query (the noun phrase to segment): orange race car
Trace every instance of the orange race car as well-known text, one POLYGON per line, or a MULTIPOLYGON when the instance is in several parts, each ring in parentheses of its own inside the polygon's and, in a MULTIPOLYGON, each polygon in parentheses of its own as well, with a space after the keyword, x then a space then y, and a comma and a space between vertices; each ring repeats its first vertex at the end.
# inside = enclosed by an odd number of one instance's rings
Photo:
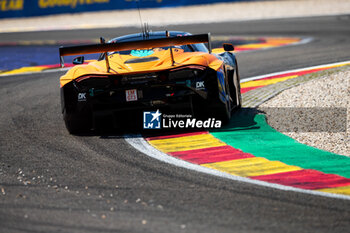
POLYGON ((101 37, 101 44, 64 47, 60 48, 61 67, 64 63, 63 56, 83 54, 101 53, 99 60, 91 60, 86 64, 83 57, 78 57, 73 60, 73 64, 77 64, 60 78, 62 114, 67 128, 70 133, 80 133, 97 127, 95 122, 104 118, 113 119, 113 125, 118 127, 118 117, 121 111, 143 110, 158 109, 164 107, 190 106, 194 115, 199 117, 204 114, 225 121, 230 119, 232 110, 241 106, 240 83, 236 58, 232 52, 234 49, 232 44, 223 44, 224 52, 220 54, 215 54, 211 52, 210 34, 191 35, 191 33, 171 31, 160 31, 156 32, 146 32, 119 37, 111 40, 106 44, 101 37), (207 48, 204 43, 208 44, 207 48))

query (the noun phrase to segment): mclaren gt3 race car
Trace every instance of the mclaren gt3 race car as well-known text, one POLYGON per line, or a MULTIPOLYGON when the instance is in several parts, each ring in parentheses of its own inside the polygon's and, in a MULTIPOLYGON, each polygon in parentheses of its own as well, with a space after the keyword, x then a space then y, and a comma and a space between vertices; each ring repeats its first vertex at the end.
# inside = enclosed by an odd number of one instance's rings
POLYGON ((190 106, 195 117, 204 114, 226 122, 230 119, 232 110, 241 106, 240 83, 236 58, 232 52, 234 49, 232 44, 223 44, 224 52, 220 54, 211 53, 210 34, 192 35, 186 32, 162 31, 128 35, 112 39, 106 44, 101 37, 101 44, 74 46, 60 48, 61 67, 64 65, 63 56, 101 53, 99 59, 84 62, 84 57, 78 57, 73 60, 73 64, 77 64, 60 78, 61 102, 63 117, 67 128, 70 133, 80 133, 95 128, 96 119, 101 119, 105 116, 117 121, 122 112, 133 110, 146 110, 185 105, 190 106))

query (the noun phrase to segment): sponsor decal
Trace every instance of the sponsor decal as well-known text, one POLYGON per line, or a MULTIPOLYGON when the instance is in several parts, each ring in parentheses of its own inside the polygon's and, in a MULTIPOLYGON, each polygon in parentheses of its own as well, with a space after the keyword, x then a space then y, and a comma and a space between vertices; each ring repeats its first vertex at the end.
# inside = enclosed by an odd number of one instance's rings
POLYGON ((78 101, 86 101, 86 93, 79 93, 78 96, 78 101))
MULTIPOLYGON (((203 0, 184 0, 180 1, 168 0, 113 0, 115 1, 109 0, 0 0, 0 18, 28 17, 64 13, 71 13, 95 11, 109 10, 113 9, 118 10, 133 9, 137 9, 139 4, 135 4, 135 2, 142 2, 139 7, 143 8, 166 7, 184 6, 187 5, 203 4, 203 0)), ((209 2, 215 2, 219 0, 209 0, 209 2)), ((223 1, 233 1, 231 0, 220 0, 223 1)))
POLYGON ((221 128, 222 122, 214 118, 209 118, 205 120, 193 118, 191 114, 163 114, 158 110, 154 112, 151 111, 143 112, 143 123, 144 129, 184 129, 189 128, 198 129, 221 128))
POLYGON ((137 89, 130 89, 132 90, 127 90, 125 91, 126 95, 126 101, 128 102, 132 101, 136 101, 138 100, 137 95, 137 89))
POLYGON ((39 0, 38 2, 38 6, 41 8, 64 7, 68 7, 75 8, 79 5, 89 5, 94 4, 109 3, 109 0, 39 0))
POLYGON ((23 6, 24 0, 0 0, 0 11, 10 11, 23 10, 23 6))
POLYGON ((196 82, 196 89, 201 90, 205 89, 204 81, 200 81, 196 82))

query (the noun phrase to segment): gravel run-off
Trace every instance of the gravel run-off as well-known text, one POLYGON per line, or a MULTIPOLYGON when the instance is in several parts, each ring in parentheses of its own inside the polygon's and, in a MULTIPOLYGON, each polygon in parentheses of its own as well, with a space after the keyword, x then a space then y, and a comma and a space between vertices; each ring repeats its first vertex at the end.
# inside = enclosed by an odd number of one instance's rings
POLYGON ((259 106, 266 114, 267 120, 270 125, 277 130, 293 138, 301 143, 338 154, 350 156, 350 131, 349 127, 350 117, 350 69, 348 68, 310 81, 304 84, 286 90, 259 106))

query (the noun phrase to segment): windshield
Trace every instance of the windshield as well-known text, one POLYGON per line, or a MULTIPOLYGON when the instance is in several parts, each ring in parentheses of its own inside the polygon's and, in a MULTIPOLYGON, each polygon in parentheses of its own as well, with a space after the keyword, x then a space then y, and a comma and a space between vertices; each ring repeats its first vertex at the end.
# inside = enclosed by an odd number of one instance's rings
MULTIPOLYGON (((160 47, 158 48, 153 48, 141 50, 133 50, 114 52, 110 52, 109 54, 117 53, 125 55, 130 55, 138 57, 151 56, 154 52, 158 52, 163 50, 167 50, 171 47, 160 47)), ((198 44, 187 45, 175 46, 171 46, 174 48, 181 49, 185 52, 208 52, 208 50, 204 44, 200 43, 198 44)), ((144 39, 143 34, 139 33, 140 34, 133 34, 115 38, 109 41, 108 43, 128 42, 133 41, 143 40, 144 39)), ((166 38, 165 32, 152 32, 148 35, 147 39, 155 39, 166 38)), ((170 37, 183 36, 191 35, 190 33, 184 32, 177 32, 174 31, 170 32, 170 37)))
MULTIPOLYGON (((119 54, 126 55, 131 55, 137 57, 144 57, 149 56, 155 53, 155 52, 159 52, 170 49, 170 47, 154 47, 156 48, 147 49, 143 49, 131 50, 114 52, 110 52, 109 55, 117 53, 119 54)), ((184 45, 182 46, 173 46, 172 48, 176 50, 176 51, 181 50, 184 52, 193 52, 195 51, 193 47, 190 45, 184 45)))

